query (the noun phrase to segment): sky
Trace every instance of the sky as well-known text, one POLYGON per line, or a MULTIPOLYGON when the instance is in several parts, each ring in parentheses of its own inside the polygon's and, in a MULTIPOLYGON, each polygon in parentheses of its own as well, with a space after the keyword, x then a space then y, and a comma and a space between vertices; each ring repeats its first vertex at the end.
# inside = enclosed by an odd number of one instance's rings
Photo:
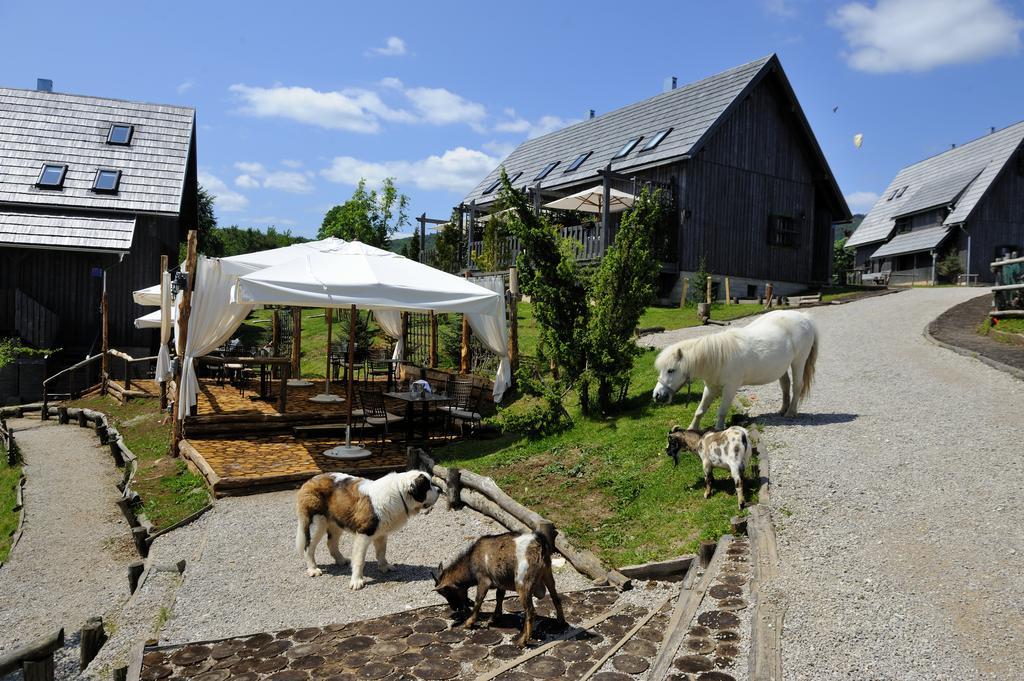
POLYGON ((141 2, 100 6, 83 2, 0 0, 0 86, 34 88, 37 76, 52 79, 56 91, 195 107, 200 182, 215 195, 218 224, 286 229, 314 237, 326 210, 350 197, 360 177, 374 187, 390 175, 410 200, 409 213, 447 219, 453 207, 521 141, 582 119, 590 108, 600 114, 662 92, 673 75, 683 84, 776 52, 853 212, 866 212, 900 167, 1024 119, 1023 0, 868 0, 857 2, 793 0, 622 2, 385 2, 141 2), (852 142, 856 134, 864 135, 859 150, 852 142))

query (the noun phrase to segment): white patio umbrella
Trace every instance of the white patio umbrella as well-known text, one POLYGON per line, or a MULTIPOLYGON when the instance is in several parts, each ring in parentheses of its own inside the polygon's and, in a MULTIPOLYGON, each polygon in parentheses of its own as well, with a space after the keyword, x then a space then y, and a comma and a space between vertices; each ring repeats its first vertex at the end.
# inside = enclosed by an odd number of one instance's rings
MULTIPOLYGON (((162 317, 161 310, 156 310, 135 319, 134 324, 137 329, 154 329, 161 328, 162 317)), ((171 317, 172 321, 176 320, 176 307, 172 307, 172 313, 171 317)))
POLYGON ((158 284, 138 290, 133 292, 133 299, 136 304, 147 306, 159 307, 161 304, 161 287, 159 283, 158 284))
MULTIPOLYGON (((332 251, 311 253, 285 264, 251 273, 238 278, 233 297, 234 302, 249 304, 273 304, 333 308, 365 309, 394 314, 404 311, 460 312, 467 314, 475 333, 502 358, 494 390, 498 400, 510 380, 505 327, 504 297, 496 292, 459 277, 380 249, 357 242, 332 251)), ((345 446, 329 450, 329 455, 347 458, 367 456, 366 450, 351 446, 352 374, 350 370, 348 384, 348 430, 345 446)), ((350 350, 355 325, 350 322, 350 350)))
MULTIPOLYGON (((603 209, 604 191, 601 185, 595 186, 545 204, 546 208, 581 211, 595 213, 601 213, 603 209)), ((614 213, 621 212, 632 207, 635 197, 629 193, 614 189, 609 189, 609 212, 614 213)))
POLYGON ((335 251, 347 244, 345 240, 334 237, 329 237, 321 240, 293 244, 288 246, 256 252, 221 258, 225 272, 230 274, 243 275, 269 267, 280 265, 310 253, 335 251))

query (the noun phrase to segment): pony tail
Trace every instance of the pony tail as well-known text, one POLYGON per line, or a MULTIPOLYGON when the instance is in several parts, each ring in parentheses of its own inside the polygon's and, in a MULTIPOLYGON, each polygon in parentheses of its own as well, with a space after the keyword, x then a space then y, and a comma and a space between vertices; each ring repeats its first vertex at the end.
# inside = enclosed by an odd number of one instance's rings
POLYGON ((799 399, 802 400, 809 394, 814 377, 815 371, 815 365, 818 352, 818 336, 817 329, 814 327, 814 340, 809 354, 805 363, 803 377, 803 384, 800 392, 799 399))

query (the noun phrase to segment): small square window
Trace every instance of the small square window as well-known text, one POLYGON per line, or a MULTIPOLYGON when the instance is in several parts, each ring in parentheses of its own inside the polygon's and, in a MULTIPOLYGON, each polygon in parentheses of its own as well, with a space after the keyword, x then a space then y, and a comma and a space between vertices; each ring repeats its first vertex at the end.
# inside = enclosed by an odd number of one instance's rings
POLYGON ((538 181, 544 179, 561 161, 554 161, 547 164, 544 168, 538 175, 534 177, 534 181, 538 181))
POLYGON ((103 169, 98 169, 94 180, 93 191, 103 193, 117 193, 121 174, 121 170, 103 169))
POLYGON ((667 128, 656 133, 641 149, 641 153, 652 150, 658 146, 673 129, 674 128, 667 128))
POLYGON ((68 166, 57 164, 44 164, 42 168, 36 184, 39 188, 57 189, 61 189, 63 184, 68 166))
POLYGON ((613 160, 627 156, 643 138, 642 136, 633 138, 628 141, 623 146, 612 158, 613 160))
POLYGON ((572 172, 578 169, 589 157, 592 153, 592 151, 588 151, 580 154, 574 159, 572 163, 568 166, 564 172, 567 173, 572 172))
POLYGON ((134 129, 134 125, 122 124, 112 124, 108 135, 107 144, 120 145, 126 146, 130 145, 134 129))
POLYGON ((768 243, 771 246, 794 248, 799 246, 799 231, 793 218, 789 216, 777 215, 769 215, 768 243))

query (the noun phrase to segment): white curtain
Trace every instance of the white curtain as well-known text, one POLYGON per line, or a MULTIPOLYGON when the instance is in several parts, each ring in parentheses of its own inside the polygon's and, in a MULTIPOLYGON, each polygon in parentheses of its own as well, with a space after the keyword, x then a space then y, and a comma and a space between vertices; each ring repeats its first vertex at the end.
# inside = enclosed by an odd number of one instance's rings
POLYGON ((400 360, 404 358, 404 339, 402 335, 401 322, 401 312, 394 310, 378 310, 374 309, 373 314, 374 318, 384 333, 390 337, 396 339, 396 343, 393 355, 393 359, 400 360))
POLYGON ((178 417, 182 419, 189 414, 192 406, 196 404, 199 385, 194 366, 194 360, 209 353, 227 341, 253 308, 252 304, 231 303, 232 293, 237 277, 225 272, 219 260, 199 256, 191 302, 191 311, 188 322, 188 331, 182 364, 182 380, 179 388, 178 417))
POLYGON ((494 381, 493 396, 496 403, 500 402, 511 381, 511 365, 508 353, 508 338, 505 307, 505 288, 503 276, 473 278, 474 283, 499 294, 492 314, 480 314, 476 313, 467 315, 472 332, 488 349, 499 357, 499 365, 494 381))
POLYGON ((172 375, 168 345, 171 334, 172 301, 170 287, 171 276, 169 272, 164 272, 161 279, 160 310, 161 314, 160 333, 160 345, 157 357, 155 376, 157 381, 163 383, 170 379, 172 375))

